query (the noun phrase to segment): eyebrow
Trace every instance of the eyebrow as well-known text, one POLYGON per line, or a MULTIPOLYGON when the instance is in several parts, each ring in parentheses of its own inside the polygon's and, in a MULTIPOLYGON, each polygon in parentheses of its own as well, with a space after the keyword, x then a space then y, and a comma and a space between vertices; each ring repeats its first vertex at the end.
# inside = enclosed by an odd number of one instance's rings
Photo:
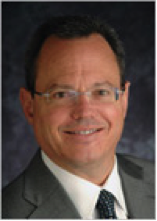
POLYGON ((74 86, 73 85, 65 84, 60 84, 54 83, 56 84, 52 84, 49 88, 48 86, 48 90, 53 89, 60 89, 58 88, 65 89, 73 89, 74 91, 74 86))
POLYGON ((107 81, 105 81, 100 83, 96 83, 92 86, 97 87, 108 85, 114 87, 114 85, 107 81))
MULTIPOLYGON (((74 85, 66 84, 62 84, 54 83, 53 85, 52 83, 50 87, 48 87, 48 90, 53 89, 51 90, 60 89, 67 89, 76 90, 74 87, 74 85)), ((105 82, 98 82, 93 84, 90 88, 99 87, 103 86, 108 85, 112 87, 116 87, 114 85, 107 81, 103 81, 105 82)))

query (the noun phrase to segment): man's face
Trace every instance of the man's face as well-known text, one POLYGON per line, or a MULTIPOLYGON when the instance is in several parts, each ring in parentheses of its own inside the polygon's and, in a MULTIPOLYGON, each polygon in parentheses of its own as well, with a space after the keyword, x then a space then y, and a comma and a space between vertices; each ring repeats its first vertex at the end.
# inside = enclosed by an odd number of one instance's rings
MULTIPOLYGON (((71 166, 78 167, 97 162, 101 162, 107 159, 113 159, 116 145, 120 138, 127 107, 127 95, 128 87, 126 84, 126 92, 116 101, 112 103, 95 102, 91 102, 90 98, 86 95, 80 95, 75 102, 69 105, 69 103, 60 104, 48 102, 44 98, 37 95, 31 100, 31 114, 26 114, 29 121, 33 126, 36 138, 43 151, 55 162, 61 166, 71 166)), ((60 88, 66 87, 76 91, 83 92, 87 91, 99 84, 106 83, 116 87, 120 88, 120 72, 115 55, 104 38, 97 34, 94 34, 88 37, 69 40, 61 39, 50 37, 46 40, 40 52, 37 63, 37 68, 36 91, 45 92, 55 85, 60 88)))

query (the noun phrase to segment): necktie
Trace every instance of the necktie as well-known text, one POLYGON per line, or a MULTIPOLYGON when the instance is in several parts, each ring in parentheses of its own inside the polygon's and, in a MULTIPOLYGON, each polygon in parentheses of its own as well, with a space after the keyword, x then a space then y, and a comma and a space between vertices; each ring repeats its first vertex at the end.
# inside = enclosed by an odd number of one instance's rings
POLYGON ((114 210, 114 196, 109 192, 105 190, 102 190, 100 193, 97 203, 96 207, 97 207, 99 214, 100 219, 106 218, 107 219, 117 219, 116 214, 114 210))

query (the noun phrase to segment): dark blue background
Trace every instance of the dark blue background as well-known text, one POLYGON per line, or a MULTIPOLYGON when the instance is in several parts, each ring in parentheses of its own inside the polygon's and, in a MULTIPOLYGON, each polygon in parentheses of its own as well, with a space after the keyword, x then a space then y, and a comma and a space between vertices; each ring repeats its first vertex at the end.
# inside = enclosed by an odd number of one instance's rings
POLYGON ((131 81, 131 86, 129 104, 129 109, 123 136, 117 148, 117 152, 121 152, 152 160, 154 160, 154 85, 154 29, 154 2, 66 2, 62 3, 58 2, 3 2, 2 5, 2 106, 2 130, 3 178, 3 185, 7 184, 22 171, 28 164, 38 146, 35 141, 32 130, 26 121, 19 102, 19 88, 25 85, 24 73, 24 53, 29 40, 32 35, 39 24, 52 15, 75 14, 87 14, 98 15, 106 19, 108 23, 116 29, 124 45, 126 52, 126 73, 127 79, 131 81))

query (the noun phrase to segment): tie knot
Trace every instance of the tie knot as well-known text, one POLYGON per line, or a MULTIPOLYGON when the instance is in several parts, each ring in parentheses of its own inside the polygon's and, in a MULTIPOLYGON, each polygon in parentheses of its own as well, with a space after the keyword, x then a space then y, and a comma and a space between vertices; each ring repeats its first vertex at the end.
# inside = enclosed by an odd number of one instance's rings
POLYGON ((105 190, 102 190, 100 193, 97 203, 97 206, 96 204, 99 214, 100 218, 116 219, 117 218, 114 210, 114 198, 113 194, 105 190))

